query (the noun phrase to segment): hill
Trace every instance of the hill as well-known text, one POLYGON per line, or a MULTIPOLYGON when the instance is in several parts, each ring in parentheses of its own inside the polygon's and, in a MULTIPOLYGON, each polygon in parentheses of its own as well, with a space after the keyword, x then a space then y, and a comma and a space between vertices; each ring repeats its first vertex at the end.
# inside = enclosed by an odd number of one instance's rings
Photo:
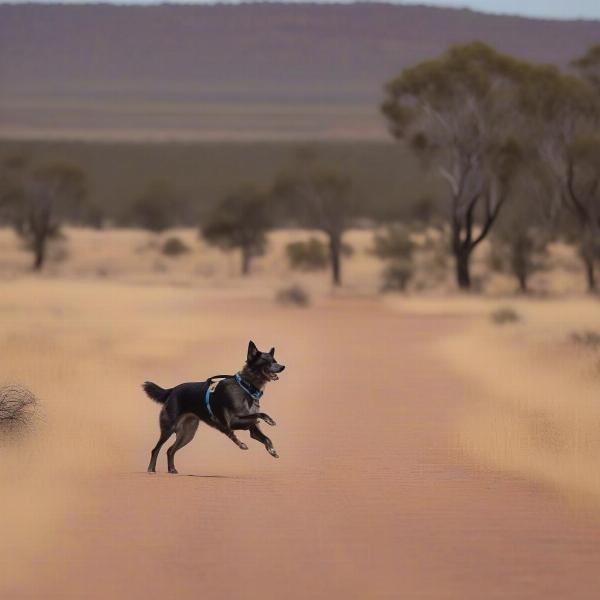
POLYGON ((564 65, 600 38, 600 21, 551 21, 485 14, 463 10, 381 4, 261 4, 213 5, 110 6, 106 5, 0 5, 0 135, 4 137, 106 139, 196 139, 383 138, 386 132, 377 110, 382 83, 406 66, 443 52, 449 45, 481 39, 502 50, 530 60, 564 65))

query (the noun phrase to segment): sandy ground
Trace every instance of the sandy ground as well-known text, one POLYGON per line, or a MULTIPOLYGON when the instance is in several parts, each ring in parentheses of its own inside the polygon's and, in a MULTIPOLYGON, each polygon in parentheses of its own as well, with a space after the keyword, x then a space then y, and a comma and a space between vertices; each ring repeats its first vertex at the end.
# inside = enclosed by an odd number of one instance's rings
POLYGON ((595 508, 571 503, 560 488, 517 469, 504 469, 464 446, 465 417, 476 408, 475 398, 482 385, 440 352, 440 344, 462 339, 473 319, 432 309, 429 313, 366 299, 322 299, 309 309, 285 309, 255 295, 114 283, 24 279, 2 287, 1 298, 3 377, 28 383, 40 397, 44 413, 36 432, 19 446, 2 448, 0 470, 3 492, 0 597, 9 599, 42 598, 357 598, 464 599, 468 598, 597 598, 600 523, 595 508), (181 476, 167 476, 162 453, 156 476, 144 472, 157 432, 158 407, 143 396, 138 384, 148 377, 166 386, 238 368, 250 337, 261 346, 277 345, 277 357, 289 366, 281 380, 268 388, 262 406, 279 424, 268 432, 282 458, 274 460, 254 441, 244 453, 223 436, 204 427, 176 459, 181 476))

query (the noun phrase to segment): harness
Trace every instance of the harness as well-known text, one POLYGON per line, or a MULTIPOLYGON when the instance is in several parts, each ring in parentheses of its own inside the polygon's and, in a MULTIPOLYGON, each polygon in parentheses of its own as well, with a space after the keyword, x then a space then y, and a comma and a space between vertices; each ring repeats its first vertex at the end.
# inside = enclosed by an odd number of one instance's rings
POLYGON ((236 383, 256 402, 258 403, 263 394, 263 391, 257 388, 250 383, 242 379, 239 373, 237 373, 233 376, 229 375, 221 375, 212 377, 207 380, 207 385, 204 397, 204 402, 210 417, 214 420, 216 420, 210 402, 210 398, 220 383, 226 379, 235 379, 236 383))

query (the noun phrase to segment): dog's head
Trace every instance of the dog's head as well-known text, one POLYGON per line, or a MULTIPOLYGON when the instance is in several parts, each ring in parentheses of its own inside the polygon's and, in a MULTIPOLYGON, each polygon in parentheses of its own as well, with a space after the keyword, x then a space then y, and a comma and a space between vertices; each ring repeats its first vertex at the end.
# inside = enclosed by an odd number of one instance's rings
POLYGON ((270 352, 261 352, 256 346, 253 341, 249 341, 247 359, 246 363, 247 367, 256 373, 262 378, 267 381, 273 381, 278 379, 278 373, 281 373, 285 368, 285 366, 277 362, 274 356, 275 352, 275 348, 271 348, 270 352))

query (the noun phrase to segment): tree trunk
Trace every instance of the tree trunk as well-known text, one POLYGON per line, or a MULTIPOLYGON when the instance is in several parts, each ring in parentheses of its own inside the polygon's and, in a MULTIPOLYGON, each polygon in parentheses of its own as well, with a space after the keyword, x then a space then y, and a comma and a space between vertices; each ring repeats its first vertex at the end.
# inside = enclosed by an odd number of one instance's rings
POLYGON ((459 248, 455 248, 456 274, 456 278, 458 286, 461 290, 469 290, 471 286, 470 271, 470 260, 471 250, 467 247, 463 247, 459 248))
POLYGON ((250 272, 252 253, 250 249, 242 246, 241 251, 241 270, 242 276, 247 276, 250 272))
POLYGON ((335 233, 330 235, 329 243, 330 249, 330 254, 332 273, 332 284, 337 287, 341 285, 341 235, 335 233))
POLYGON ((34 256, 33 271, 41 271, 45 260, 46 241, 45 238, 34 239, 33 246, 34 256))
POLYGON ((597 286, 595 274, 595 262, 593 256, 589 256, 584 254, 582 257, 584 264, 586 274, 586 278, 588 290, 589 293, 595 293, 597 290, 597 286))

